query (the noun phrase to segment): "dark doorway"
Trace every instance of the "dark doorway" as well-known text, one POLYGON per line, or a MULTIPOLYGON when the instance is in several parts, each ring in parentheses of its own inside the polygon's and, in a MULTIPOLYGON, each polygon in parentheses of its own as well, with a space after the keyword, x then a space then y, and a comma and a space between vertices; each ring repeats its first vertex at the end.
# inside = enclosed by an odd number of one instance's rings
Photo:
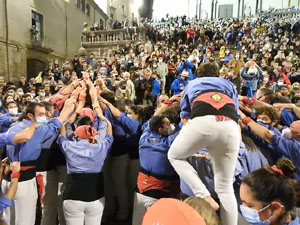
POLYGON ((44 71, 47 65, 46 63, 38 59, 30 58, 28 59, 27 60, 27 79, 33 78, 37 76, 39 72, 44 71))

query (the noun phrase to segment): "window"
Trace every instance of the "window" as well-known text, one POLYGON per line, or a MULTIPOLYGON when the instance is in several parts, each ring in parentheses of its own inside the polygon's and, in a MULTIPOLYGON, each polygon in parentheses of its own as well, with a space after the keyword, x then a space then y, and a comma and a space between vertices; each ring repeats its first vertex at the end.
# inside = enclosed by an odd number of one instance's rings
POLYGON ((80 7, 80 0, 76 0, 76 3, 77 7, 80 7))
POLYGON ((88 16, 90 16, 90 6, 87 2, 86 6, 85 11, 88 16))
POLYGON ((114 17, 113 12, 112 14, 111 12, 110 17, 113 21, 114 17))
POLYGON ((80 5, 81 10, 84 12, 85 12, 85 0, 81 0, 80 5))
POLYGON ((122 5, 122 13, 124 16, 125 12, 125 7, 126 6, 122 5))
POLYGON ((42 41, 43 39, 43 15, 40 14, 32 10, 32 24, 31 32, 33 36, 33 38, 37 41, 42 41))

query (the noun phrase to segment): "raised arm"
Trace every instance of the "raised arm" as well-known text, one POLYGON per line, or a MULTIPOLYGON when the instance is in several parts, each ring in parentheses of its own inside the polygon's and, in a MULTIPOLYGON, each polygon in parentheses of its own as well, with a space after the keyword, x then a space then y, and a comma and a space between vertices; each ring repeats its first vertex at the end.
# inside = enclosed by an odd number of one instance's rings
POLYGON ((108 106, 110 110, 114 117, 119 117, 121 116, 121 112, 109 102, 103 98, 102 97, 98 98, 101 100, 99 101, 105 104, 106 104, 107 108, 108 106))
POLYGON ((273 106, 282 110, 282 109, 286 108, 292 110, 299 119, 300 119, 300 108, 298 107, 294 104, 290 104, 276 103, 278 104, 274 104, 273 106))
POLYGON ((77 87, 72 93, 71 97, 68 99, 67 99, 61 112, 60 115, 57 119, 58 120, 62 123, 66 121, 71 113, 72 113, 76 105, 77 98, 81 91, 81 87, 77 87))

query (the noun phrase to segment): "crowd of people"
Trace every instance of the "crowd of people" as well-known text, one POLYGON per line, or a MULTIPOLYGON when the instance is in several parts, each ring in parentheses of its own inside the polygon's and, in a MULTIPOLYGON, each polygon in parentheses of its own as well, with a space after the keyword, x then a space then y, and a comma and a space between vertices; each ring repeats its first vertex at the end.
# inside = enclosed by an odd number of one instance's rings
POLYGON ((15 84, 0 76, 1 103, 0 112, 0 142, 3 147, 1 174, 3 195, 0 199, 0 209, 3 214, 2 223, 14 225, 53 224, 82 225, 109 224, 113 222, 124 224, 129 220, 132 225, 151 225, 155 224, 224 225, 250 224, 293 225, 300 224, 297 212, 299 206, 300 176, 299 152, 300 148, 300 51, 299 21, 294 22, 286 18, 246 18, 191 22, 180 19, 181 26, 177 27, 178 18, 163 27, 147 24, 147 42, 139 41, 107 51, 102 57, 91 53, 87 57, 79 56, 65 60, 61 65, 57 59, 35 77, 28 80, 26 76, 21 75, 15 84), (41 222, 35 216, 41 213, 41 222))

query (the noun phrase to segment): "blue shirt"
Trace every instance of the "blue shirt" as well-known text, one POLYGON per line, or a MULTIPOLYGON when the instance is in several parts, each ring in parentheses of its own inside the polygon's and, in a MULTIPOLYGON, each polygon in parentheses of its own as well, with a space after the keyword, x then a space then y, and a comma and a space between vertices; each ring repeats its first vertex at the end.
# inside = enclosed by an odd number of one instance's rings
POLYGON ((288 139, 275 134, 273 134, 271 141, 272 144, 275 150, 282 154, 287 158, 291 160, 295 166, 297 171, 296 177, 300 182, 300 142, 293 139, 288 139))
POLYGON ((296 114, 292 111, 288 109, 287 110, 286 108, 281 111, 280 120, 280 124, 283 126, 291 127, 289 126, 295 121, 299 120, 300 118, 298 118, 296 114))
POLYGON ((179 94, 183 91, 179 88, 183 87, 186 87, 187 86, 189 82, 187 80, 183 80, 180 76, 179 78, 174 80, 171 85, 171 90, 172 90, 174 95, 179 94))
MULTIPOLYGON (((10 162, 17 161, 23 162, 26 161, 37 160, 40 155, 42 147, 42 144, 53 136, 57 134, 62 124, 60 121, 54 118, 48 122, 48 123, 37 128, 32 138, 26 142, 21 144, 17 144, 16 146, 11 145, 7 145, 6 151, 8 158, 10 162)), ((25 119, 23 121, 17 122, 9 129, 8 133, 17 133, 21 131, 31 124, 33 122, 25 119)))
POLYGON ((0 213, 3 213, 5 208, 10 207, 13 205, 13 201, 7 198, 7 196, 3 195, 0 197, 0 213))
POLYGON ((139 143, 139 147, 140 163, 142 168, 154 174, 172 176, 177 175, 174 169, 170 163, 167 156, 169 149, 179 132, 179 128, 174 134, 168 136, 155 132, 150 131, 149 124, 144 131, 140 139, 139 143))
POLYGON ((178 72, 181 74, 184 70, 188 72, 189 73, 189 77, 188 80, 193 80, 194 78, 194 74, 193 76, 192 69, 194 68, 194 64, 190 62, 187 60, 183 63, 185 64, 181 64, 178 68, 178 72))
POLYGON ((66 158, 67 166, 67 174, 74 173, 99 173, 102 169, 104 162, 113 142, 113 138, 112 135, 106 135, 107 125, 106 120, 99 120, 99 126, 98 133, 95 137, 96 143, 92 144, 86 139, 81 139, 80 141, 74 140, 70 140, 64 135, 59 135, 57 141, 64 154, 66 158))
POLYGON ((216 77, 204 77, 202 78, 197 78, 194 80, 189 82, 189 83, 186 87, 183 93, 180 105, 181 109, 181 113, 180 114, 181 118, 185 118, 190 117, 192 103, 195 98, 200 94, 205 91, 212 90, 216 90, 221 91, 226 94, 233 99, 237 113, 238 114, 239 109, 238 94, 236 90, 231 82, 225 79, 216 77))
MULTIPOLYGON (((7 113, 0 115, 0 133, 4 133, 8 130, 12 123, 14 123, 13 118, 13 116, 8 113, 7 113)), ((22 114, 17 114, 16 117, 18 117, 22 114)))
POLYGON ((16 133, 8 133, 10 134, 3 133, 5 134, 0 134, 0 147, 4 147, 3 146, 8 144, 9 145, 15 145, 17 144, 13 142, 13 138, 16 133))

